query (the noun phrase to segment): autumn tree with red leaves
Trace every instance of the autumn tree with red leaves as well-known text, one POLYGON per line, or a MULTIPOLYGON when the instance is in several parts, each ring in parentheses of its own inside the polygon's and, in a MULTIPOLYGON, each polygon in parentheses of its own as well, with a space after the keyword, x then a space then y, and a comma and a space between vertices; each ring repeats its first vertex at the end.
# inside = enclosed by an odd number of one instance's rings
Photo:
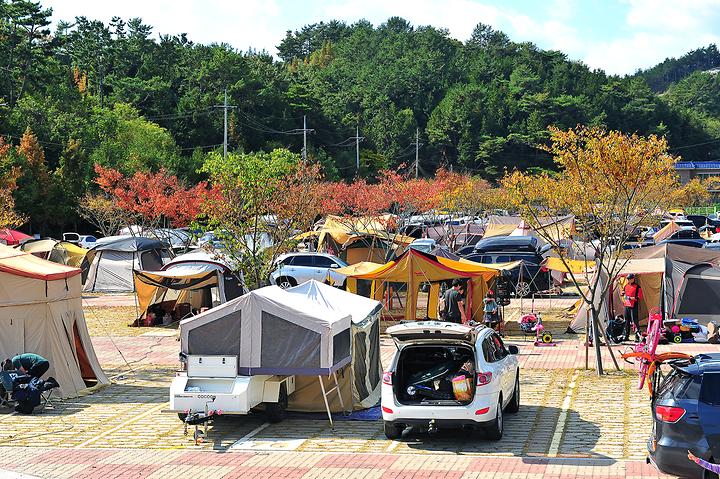
POLYGON ((97 176, 95 181, 102 191, 99 195, 86 195, 81 204, 81 211, 86 219, 96 225, 104 235, 116 234, 118 229, 135 225, 139 226, 141 231, 152 231, 162 227, 186 227, 201 214, 203 203, 216 194, 217 190, 209 187, 207 182, 201 182, 191 187, 187 187, 180 182, 177 177, 162 169, 155 173, 139 171, 131 175, 125 175, 117 170, 96 164, 95 169, 97 176))

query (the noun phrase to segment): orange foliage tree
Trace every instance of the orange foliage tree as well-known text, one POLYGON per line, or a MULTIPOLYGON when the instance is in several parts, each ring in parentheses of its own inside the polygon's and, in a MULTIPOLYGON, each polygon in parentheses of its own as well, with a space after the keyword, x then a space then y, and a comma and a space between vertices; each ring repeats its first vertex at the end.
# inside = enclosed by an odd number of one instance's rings
MULTIPOLYGON (((614 279, 627 261, 627 257, 618 253, 641 226, 653 221, 652 213, 667 208, 672 199, 671 192, 678 188, 674 165, 675 159, 668 154, 666 139, 653 136, 645 137, 595 128, 578 127, 567 131, 550 128, 551 145, 545 149, 552 154, 559 170, 557 174, 529 174, 517 171, 510 173, 502 181, 517 209, 542 238, 554 247, 592 316, 591 324, 595 339, 603 332, 600 315, 600 305, 605 304, 614 279), (596 260, 595 280, 586 288, 582 287, 584 280, 569 263, 569 253, 573 250, 560 242, 568 233, 556 229, 565 227, 557 223, 555 228, 543 225, 542 218, 574 214, 577 231, 575 237, 583 252, 591 252, 590 258, 585 254, 587 270, 590 260, 596 260)), ((599 341, 595 341, 598 374, 602 373, 599 350, 599 341)))

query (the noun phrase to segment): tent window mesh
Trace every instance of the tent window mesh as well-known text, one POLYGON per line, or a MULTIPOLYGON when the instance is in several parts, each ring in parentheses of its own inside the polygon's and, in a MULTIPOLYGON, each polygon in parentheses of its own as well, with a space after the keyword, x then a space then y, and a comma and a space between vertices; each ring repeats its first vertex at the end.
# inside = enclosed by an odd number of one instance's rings
POLYGON ((336 334, 333 338, 333 365, 349 357, 350 356, 350 352, 351 332, 349 328, 336 334))
POLYGON ((236 355, 239 357, 240 350, 241 330, 241 311, 236 311, 226 316, 197 327, 188 332, 188 353, 192 355, 236 355))
POLYGON ((263 310, 262 315, 261 368, 279 368, 316 369, 321 367, 320 358, 321 334, 315 332, 267 312, 263 310))
POLYGON ((365 379, 365 371, 367 371, 367 365, 366 361, 367 353, 367 346, 366 344, 367 334, 361 331, 355 334, 354 341, 354 352, 353 350, 355 376, 353 379, 355 388, 358 392, 359 397, 364 398, 368 396, 368 392, 365 379))
POLYGON ((688 277, 680 301, 677 313, 677 316, 688 315, 688 316, 697 315, 720 315, 720 281, 701 277, 688 277))

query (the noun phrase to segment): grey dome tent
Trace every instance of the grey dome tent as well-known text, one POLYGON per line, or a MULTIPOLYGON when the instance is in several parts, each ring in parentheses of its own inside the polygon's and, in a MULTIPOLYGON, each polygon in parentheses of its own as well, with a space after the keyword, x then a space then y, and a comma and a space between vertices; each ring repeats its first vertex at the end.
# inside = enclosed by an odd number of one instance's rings
POLYGON ((90 265, 83 289, 84 292, 134 292, 133 270, 157 271, 161 269, 165 261, 171 257, 168 247, 159 240, 141 237, 127 236, 111 236, 99 239, 96 245, 86 255, 87 260, 90 265))

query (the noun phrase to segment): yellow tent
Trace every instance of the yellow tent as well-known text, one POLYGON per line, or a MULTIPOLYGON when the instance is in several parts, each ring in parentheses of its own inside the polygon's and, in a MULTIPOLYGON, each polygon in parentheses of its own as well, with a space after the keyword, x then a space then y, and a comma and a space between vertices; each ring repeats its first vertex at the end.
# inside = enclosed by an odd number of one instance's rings
POLYGON ((53 239, 41 239, 39 240, 31 240, 26 242, 19 246, 21 250, 52 262, 80 268, 88 250, 66 241, 57 241, 53 239))
POLYGON ((517 267, 518 262, 501 265, 485 265, 465 260, 457 261, 424 253, 410 248, 400 258, 372 270, 348 274, 348 278, 372 281, 372 295, 374 299, 383 299, 387 283, 403 283, 407 286, 404 318, 410 320, 416 319, 418 291, 422 283, 431 283, 428 299, 427 316, 436 319, 437 302, 439 297, 439 282, 460 278, 468 279, 466 313, 469 318, 478 318, 482 305, 481 299, 486 295, 489 283, 499 275, 501 270, 517 267))
POLYGON ((560 258, 554 257, 549 257, 545 260, 544 265, 547 269, 561 272, 579 274, 589 272, 594 270, 596 265, 595 261, 576 260, 566 259, 564 261, 560 258))

